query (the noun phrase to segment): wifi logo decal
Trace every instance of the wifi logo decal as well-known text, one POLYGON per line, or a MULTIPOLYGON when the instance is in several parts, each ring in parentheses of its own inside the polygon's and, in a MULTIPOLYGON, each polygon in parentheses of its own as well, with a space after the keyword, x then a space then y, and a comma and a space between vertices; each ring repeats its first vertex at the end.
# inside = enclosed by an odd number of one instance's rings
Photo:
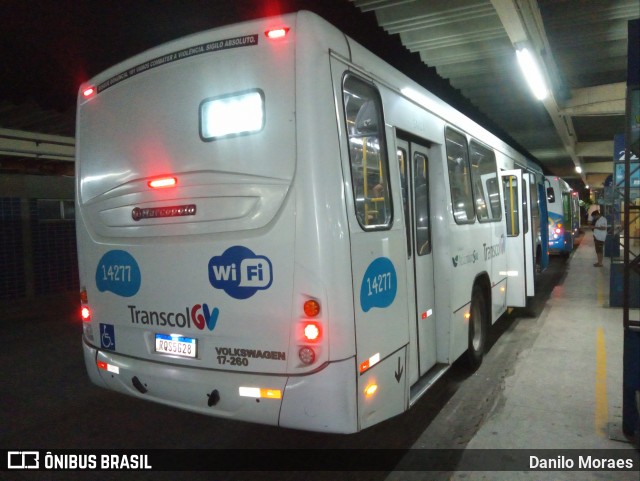
POLYGON ((229 248, 220 256, 215 256, 210 259, 208 269, 210 283, 214 288, 223 290, 230 296, 236 299, 246 299, 251 297, 259 290, 266 290, 271 286, 273 278, 271 261, 266 256, 257 255, 248 248, 241 246, 234 246, 229 248))

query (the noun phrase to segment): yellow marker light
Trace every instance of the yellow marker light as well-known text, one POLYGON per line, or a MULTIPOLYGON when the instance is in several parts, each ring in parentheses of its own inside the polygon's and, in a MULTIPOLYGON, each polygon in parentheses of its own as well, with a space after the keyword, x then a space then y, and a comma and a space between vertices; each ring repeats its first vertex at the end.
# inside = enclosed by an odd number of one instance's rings
POLYGON ((464 318, 468 320, 468 318, 469 320, 471 316, 470 312, 467 312, 464 314, 464 318))
POLYGON ((373 396, 376 392, 378 388, 378 385, 376 384, 369 384, 365 389, 365 391, 364 392, 367 397, 369 397, 373 396))

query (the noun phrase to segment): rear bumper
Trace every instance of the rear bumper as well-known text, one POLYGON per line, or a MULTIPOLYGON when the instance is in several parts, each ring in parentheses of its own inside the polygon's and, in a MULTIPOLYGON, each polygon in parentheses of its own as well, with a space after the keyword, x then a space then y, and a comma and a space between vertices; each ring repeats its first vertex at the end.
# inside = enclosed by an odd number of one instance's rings
POLYGON ((83 346, 85 364, 91 381, 99 386, 139 398, 211 416, 270 425, 315 431, 345 433, 355 432, 357 428, 357 412, 355 362, 353 358, 328 364, 324 369, 309 375, 301 376, 282 376, 200 369, 143 360, 95 348, 84 341, 83 346), (240 396, 240 387, 248 387, 278 390, 282 392, 282 399, 258 398, 240 396), (104 368, 98 368, 99 362, 104 368))

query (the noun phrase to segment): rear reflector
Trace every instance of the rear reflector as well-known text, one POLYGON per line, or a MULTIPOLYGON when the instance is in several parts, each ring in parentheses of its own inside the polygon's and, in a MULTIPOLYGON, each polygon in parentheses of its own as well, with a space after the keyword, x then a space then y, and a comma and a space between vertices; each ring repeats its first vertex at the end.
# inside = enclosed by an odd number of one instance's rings
POLYGON ((276 399, 281 399, 282 395, 281 390, 275 389, 269 389, 253 387, 244 387, 240 386, 239 389, 239 395, 243 397, 261 398, 276 399))
POLYGON ((109 364, 103 361, 97 361, 97 367, 100 369, 108 371, 117 374, 119 374, 119 367, 114 365, 109 364))
POLYGON ((361 374, 369 369, 375 365, 380 361, 380 353, 376 353, 368 359, 361 363, 360 366, 360 372, 361 374))

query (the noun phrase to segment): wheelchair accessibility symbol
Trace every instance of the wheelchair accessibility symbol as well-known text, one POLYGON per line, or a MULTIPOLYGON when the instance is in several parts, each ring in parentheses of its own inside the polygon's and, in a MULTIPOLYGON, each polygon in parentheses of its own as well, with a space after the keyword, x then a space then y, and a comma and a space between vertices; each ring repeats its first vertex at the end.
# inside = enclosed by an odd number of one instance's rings
POLYGON ((101 348, 109 350, 115 351, 115 337, 114 326, 109 324, 104 324, 100 323, 100 336, 101 348))

